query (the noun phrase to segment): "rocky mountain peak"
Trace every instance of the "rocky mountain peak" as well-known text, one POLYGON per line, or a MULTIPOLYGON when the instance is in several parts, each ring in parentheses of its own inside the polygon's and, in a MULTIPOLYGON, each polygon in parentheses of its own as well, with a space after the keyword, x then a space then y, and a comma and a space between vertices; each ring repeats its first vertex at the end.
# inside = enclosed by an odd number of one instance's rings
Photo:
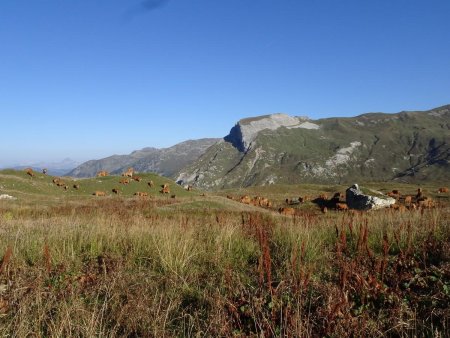
POLYGON ((253 118, 246 118, 239 121, 231 130, 229 134, 225 138, 225 140, 233 144, 240 152, 246 152, 260 131, 265 130, 275 130, 281 127, 292 128, 319 129, 320 126, 310 121, 308 117, 295 117, 282 113, 274 113, 276 114, 265 115, 253 118))

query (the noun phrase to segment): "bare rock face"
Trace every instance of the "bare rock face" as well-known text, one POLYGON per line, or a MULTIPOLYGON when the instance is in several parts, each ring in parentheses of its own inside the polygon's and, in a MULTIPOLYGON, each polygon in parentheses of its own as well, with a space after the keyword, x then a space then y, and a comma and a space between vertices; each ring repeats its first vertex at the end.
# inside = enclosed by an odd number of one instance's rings
POLYGON ((260 131, 267 129, 270 130, 275 130, 281 127, 291 128, 320 129, 319 125, 310 122, 307 117, 294 117, 281 113, 275 113, 277 114, 266 115, 255 118, 249 118, 241 120, 232 128, 229 135, 225 137, 225 140, 233 144, 239 151, 243 152, 247 151, 250 145, 260 131))
POLYGON ((380 197, 364 194, 359 188, 358 184, 354 184, 346 190, 346 201, 349 208, 360 210, 373 210, 385 208, 395 203, 395 199, 386 196, 380 197))

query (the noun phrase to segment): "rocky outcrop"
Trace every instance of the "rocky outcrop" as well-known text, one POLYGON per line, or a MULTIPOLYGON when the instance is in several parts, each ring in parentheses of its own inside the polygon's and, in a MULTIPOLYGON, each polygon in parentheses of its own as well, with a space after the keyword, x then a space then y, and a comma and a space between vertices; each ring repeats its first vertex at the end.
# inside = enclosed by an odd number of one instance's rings
POLYGON ((255 118, 249 118, 240 120, 231 130, 228 136, 225 137, 225 141, 229 142, 235 146, 239 151, 243 152, 247 151, 253 141, 261 130, 275 130, 281 127, 291 128, 320 129, 319 125, 309 122, 307 117, 294 117, 281 113, 275 113, 277 114, 266 115, 255 118))
POLYGON ((386 196, 380 197, 364 194, 359 188, 358 184, 354 184, 346 190, 346 202, 350 209, 365 210, 373 210, 385 208, 395 203, 395 199, 386 196))

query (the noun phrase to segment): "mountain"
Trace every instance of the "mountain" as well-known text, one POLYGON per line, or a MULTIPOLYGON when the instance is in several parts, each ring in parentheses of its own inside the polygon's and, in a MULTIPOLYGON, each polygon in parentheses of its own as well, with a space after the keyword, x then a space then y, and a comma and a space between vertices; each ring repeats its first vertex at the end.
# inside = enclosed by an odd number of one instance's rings
POLYGON ((159 149, 150 147, 135 151, 128 155, 115 155, 99 160, 90 160, 80 165, 68 173, 67 176, 78 177, 90 177, 95 176, 98 171, 105 170, 113 174, 120 174, 129 167, 133 167, 138 172, 154 172, 168 177, 172 176, 182 168, 192 163, 211 146, 216 143, 220 139, 206 138, 205 139, 191 140, 180 143, 168 148, 159 149))
POLYGON ((191 184, 206 189, 245 187, 253 185, 304 183, 351 183, 359 181, 375 181, 398 180, 408 182, 432 181, 448 183, 450 179, 450 105, 426 111, 402 112, 395 114, 371 113, 349 118, 330 118, 311 120, 306 117, 294 117, 284 114, 275 114, 240 120, 225 138, 211 147, 198 159, 178 173, 177 182, 185 184, 191 184))
POLYGON ((48 174, 54 176, 61 176, 74 168, 80 164, 80 163, 73 160, 69 158, 66 158, 61 161, 55 162, 38 162, 18 165, 11 168, 17 170, 22 170, 26 168, 31 168, 35 171, 40 172, 45 168, 48 170, 48 174))

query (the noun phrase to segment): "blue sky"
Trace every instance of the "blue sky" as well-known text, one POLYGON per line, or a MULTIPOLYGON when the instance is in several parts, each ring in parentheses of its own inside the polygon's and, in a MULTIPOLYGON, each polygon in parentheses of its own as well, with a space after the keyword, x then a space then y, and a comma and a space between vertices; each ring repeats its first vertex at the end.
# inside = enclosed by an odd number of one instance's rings
POLYGON ((450 0, 231 0, 0 0, 0 166, 44 160, 53 161, 68 157, 80 161, 123 153, 149 146, 166 147, 187 139, 225 136, 237 120, 246 117, 278 112, 317 118, 332 116, 351 116, 372 111, 392 112, 427 109, 450 103, 450 0))

